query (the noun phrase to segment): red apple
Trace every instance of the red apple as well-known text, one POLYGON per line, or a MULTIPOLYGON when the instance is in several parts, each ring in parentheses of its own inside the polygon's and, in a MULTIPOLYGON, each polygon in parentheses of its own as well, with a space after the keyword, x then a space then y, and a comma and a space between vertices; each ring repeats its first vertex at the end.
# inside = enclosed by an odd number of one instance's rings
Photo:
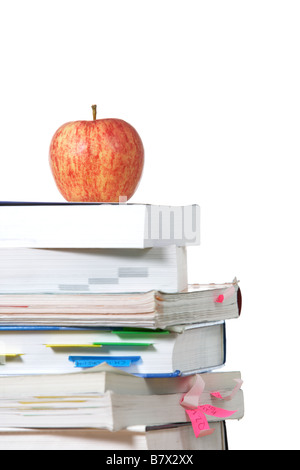
POLYGON ((142 142, 136 130, 128 123, 123 120, 111 118, 105 119, 96 119, 96 105, 93 105, 93 121, 79 121, 69 122, 61 126, 55 133, 51 141, 49 155, 50 166, 57 186, 63 197, 69 202, 119 202, 119 198, 123 196, 129 200, 135 192, 141 178, 144 164, 144 150, 142 142))

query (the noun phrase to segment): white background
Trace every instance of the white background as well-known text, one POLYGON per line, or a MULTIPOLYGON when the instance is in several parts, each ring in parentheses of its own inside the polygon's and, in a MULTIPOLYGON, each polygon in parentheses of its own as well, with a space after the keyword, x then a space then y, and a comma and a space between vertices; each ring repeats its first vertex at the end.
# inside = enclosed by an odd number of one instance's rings
POLYGON ((227 323, 228 356, 226 370, 241 370, 244 381, 245 415, 243 420, 227 424, 230 449, 300 449, 298 396, 299 392, 299 317, 300 313, 299 270, 299 175, 300 131, 300 5, 299 1, 255 0, 248 1, 154 0, 59 0, 0 2, 0 200, 62 201, 48 167, 48 149, 51 138, 58 127, 68 121, 91 118, 91 104, 98 104, 98 117, 117 117, 128 121, 137 129, 144 143, 146 159, 144 173, 139 187, 131 202, 179 205, 198 203, 201 208, 201 246, 189 249, 189 280, 197 282, 226 282, 238 276, 243 294, 242 318, 227 323))

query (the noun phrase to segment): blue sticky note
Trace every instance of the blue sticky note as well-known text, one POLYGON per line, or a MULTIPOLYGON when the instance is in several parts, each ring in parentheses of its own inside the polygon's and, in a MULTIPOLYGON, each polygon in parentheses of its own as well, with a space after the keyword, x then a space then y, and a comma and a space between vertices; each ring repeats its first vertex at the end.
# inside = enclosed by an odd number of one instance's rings
POLYGON ((130 367, 132 363, 134 363, 140 360, 140 356, 69 356, 69 360, 74 363, 75 367, 80 368, 87 368, 94 367, 101 364, 105 362, 111 366, 116 367, 130 367))

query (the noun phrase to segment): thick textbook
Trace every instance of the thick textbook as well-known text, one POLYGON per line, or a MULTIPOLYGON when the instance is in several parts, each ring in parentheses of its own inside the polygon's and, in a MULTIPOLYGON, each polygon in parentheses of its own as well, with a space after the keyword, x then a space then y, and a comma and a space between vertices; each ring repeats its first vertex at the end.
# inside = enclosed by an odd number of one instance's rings
POLYGON ((154 426, 137 426, 114 432, 108 431, 104 429, 40 429, 4 429, 0 427, 0 450, 107 450, 160 450, 164 451, 169 450, 175 451, 188 450, 228 450, 228 445, 226 427, 226 420, 213 423, 214 433, 200 438, 195 437, 191 424, 187 423, 176 425, 154 426))
POLYGON ((0 247, 63 248, 142 248, 171 245, 181 246, 200 245, 200 209, 198 205, 180 206, 174 206, 143 204, 130 204, 116 203, 112 204, 66 203, 35 203, 1 202, 0 207, 0 247))
POLYGON ((186 248, 172 245, 163 247, 156 247, 144 249, 48 249, 26 248, 0 248, 0 293, 22 293, 26 294, 47 293, 112 293, 145 292, 151 290, 162 290, 168 292, 177 292, 187 288, 187 257, 186 248))
POLYGON ((239 388, 233 395, 233 391, 236 386, 235 381, 241 381, 240 372, 216 372, 184 377, 160 378, 141 378, 110 367, 105 364, 86 371, 73 374, 33 375, 6 377, 0 377, 0 420, 2 428, 97 428, 115 431, 137 425, 152 426, 190 422, 190 417, 182 403, 186 394, 194 390, 198 379, 204 382, 204 386, 197 399, 207 415, 207 421, 212 422, 227 419, 239 419, 243 417, 244 411, 243 391, 239 388), (231 394, 233 399, 227 399, 231 394))
POLYGON ((113 328, 99 329, 95 328, 15 327, 4 327, 0 325, 0 371, 2 375, 43 374, 74 372, 96 366, 104 362, 130 373, 146 376, 153 375, 184 375, 207 371, 222 366, 226 359, 226 341, 225 322, 185 325, 169 330, 160 330, 125 328, 113 328))
POLYGON ((234 279, 232 283, 200 285, 190 285, 185 291, 177 293, 167 293, 159 291, 152 291, 144 293, 126 294, 69 294, 0 294, 0 325, 34 325, 77 326, 123 326, 143 328, 158 328, 163 329, 176 325, 188 324, 226 320, 239 317, 242 303, 241 292, 238 281, 234 279))

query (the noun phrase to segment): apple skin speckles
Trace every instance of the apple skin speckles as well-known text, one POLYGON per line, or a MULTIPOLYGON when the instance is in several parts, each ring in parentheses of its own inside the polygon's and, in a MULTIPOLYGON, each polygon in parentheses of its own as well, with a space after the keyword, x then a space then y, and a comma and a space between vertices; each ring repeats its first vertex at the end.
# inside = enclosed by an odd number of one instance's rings
POLYGON ((124 196, 129 200, 136 190, 141 179, 144 165, 144 150, 142 141, 136 130, 130 124, 123 120, 110 118, 90 121, 75 121, 64 124, 56 131, 50 143, 49 160, 51 170, 58 189, 64 198, 70 202, 119 202, 119 197, 124 196))

